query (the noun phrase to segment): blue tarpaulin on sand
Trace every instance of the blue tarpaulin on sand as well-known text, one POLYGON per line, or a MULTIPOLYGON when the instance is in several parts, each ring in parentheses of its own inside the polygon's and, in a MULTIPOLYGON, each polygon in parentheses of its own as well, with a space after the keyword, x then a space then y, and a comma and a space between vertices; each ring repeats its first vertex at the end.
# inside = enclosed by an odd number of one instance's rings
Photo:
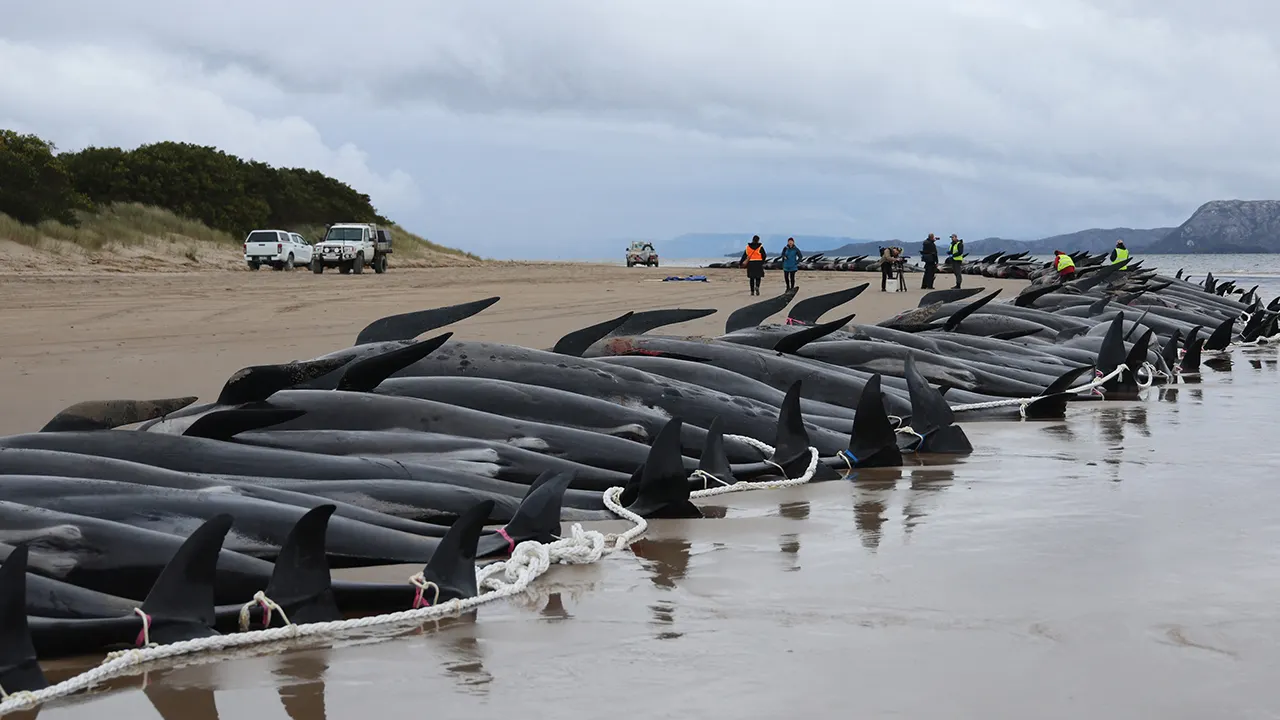
POLYGON ((675 276, 669 276, 663 279, 663 282, 682 281, 708 282, 707 276, 703 275, 690 275, 685 277, 675 276))

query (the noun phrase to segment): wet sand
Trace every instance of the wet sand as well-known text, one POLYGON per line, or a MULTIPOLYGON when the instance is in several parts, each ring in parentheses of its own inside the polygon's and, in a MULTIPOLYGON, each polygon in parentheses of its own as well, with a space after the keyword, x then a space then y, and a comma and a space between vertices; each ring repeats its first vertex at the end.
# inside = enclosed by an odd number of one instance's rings
MULTIPOLYGON (((652 522, 649 539, 593 567, 554 567, 525 599, 484 606, 473 616, 405 632, 394 640, 348 636, 323 647, 186 659, 187 666, 116 679, 97 697, 68 699, 45 706, 39 717, 293 718, 343 718, 382 714, 539 718, 593 717, 1268 718, 1280 716, 1274 673, 1280 666, 1280 486, 1274 479, 1280 451, 1259 437, 1270 425, 1280 380, 1276 350, 1237 351, 1233 368, 1207 371, 1202 383, 1146 392, 1143 401, 1074 406, 1065 422, 967 424, 976 453, 955 463, 860 472, 846 482, 727 495, 702 502, 707 520, 652 522)), ((239 365, 318 353, 350 338, 363 322, 391 308, 475 299, 498 291, 456 277, 452 289, 406 275, 405 299, 379 294, 331 325, 306 321, 277 338, 241 304, 265 289, 223 300, 228 319, 207 319, 229 338, 221 356, 196 328, 171 319, 161 325, 181 337, 165 340, 137 326, 124 351, 102 341, 62 336, 63 354, 94 356, 57 372, 32 360, 39 345, 28 340, 21 358, 45 386, 78 401, 61 383, 82 383, 97 396, 136 395, 147 371, 124 369, 142 362, 177 395, 208 387, 239 365), (115 380, 76 377, 106 363, 115 380)), ((612 315, 644 297, 644 306, 734 307, 744 299, 740 284, 651 285, 624 271, 598 270, 602 304, 568 318, 553 274, 527 288, 507 284, 503 301, 457 332, 545 346, 565 331, 612 315), (538 331, 519 316, 543 319, 538 331)), ((312 297, 295 278, 268 277, 278 295, 312 297)), ((6 384, 20 400, 40 391, 5 365, 6 384)), ((870 321, 874 303, 907 302, 876 290, 853 304, 870 321)), ((23 430, 44 421, 10 414, 5 421, 23 430)), ((5 338, 21 328, 5 302, 5 338)), ((116 288, 112 307, 140 303, 116 288)), ((719 329, 715 315, 693 331, 719 329)), ((54 314, 50 296, 39 312, 54 314)))

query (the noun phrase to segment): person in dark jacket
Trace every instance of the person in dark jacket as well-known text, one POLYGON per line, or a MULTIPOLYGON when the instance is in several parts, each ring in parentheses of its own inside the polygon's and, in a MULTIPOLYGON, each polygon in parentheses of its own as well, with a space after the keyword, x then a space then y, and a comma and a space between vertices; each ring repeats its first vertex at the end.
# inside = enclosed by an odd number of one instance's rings
POLYGON ((920 254, 921 260, 924 265, 924 271, 921 289, 934 289, 934 282, 936 274, 938 262, 938 253, 936 245, 936 238, 934 233, 930 233, 924 242, 920 254))
POLYGON ((881 247, 882 293, 887 291, 887 284, 888 280, 892 279, 895 266, 901 255, 901 249, 896 247, 881 247))
POLYGON ((764 262, 768 257, 757 234, 747 246, 740 260, 740 265, 746 267, 748 276, 751 295, 759 295, 759 289, 764 273, 764 262))
POLYGON ((786 289, 790 290, 795 288, 795 277, 802 254, 800 250, 796 245, 794 238, 788 238, 786 246, 781 252, 782 264, 786 289))

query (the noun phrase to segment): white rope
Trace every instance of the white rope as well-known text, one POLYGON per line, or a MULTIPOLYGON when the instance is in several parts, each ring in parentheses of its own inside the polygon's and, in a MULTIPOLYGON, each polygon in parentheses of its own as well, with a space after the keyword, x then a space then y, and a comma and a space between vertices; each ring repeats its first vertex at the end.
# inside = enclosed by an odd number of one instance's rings
MULTIPOLYGON (((477 606, 525 592, 533 581, 555 564, 587 564, 597 562, 607 555, 626 549, 648 531, 647 520, 623 507, 619 501, 624 487, 611 487, 602 494, 605 507, 634 526, 616 535, 583 529, 580 523, 573 523, 569 536, 546 544, 530 540, 519 543, 507 559, 476 569, 478 596, 387 614, 337 621, 297 624, 290 622, 280 606, 260 591, 241 609, 241 627, 248 627, 248 611, 256 603, 264 608, 268 626, 271 612, 279 612, 286 625, 160 645, 150 644, 150 619, 140 610, 135 611, 144 619, 140 642, 144 647, 109 653, 103 663, 83 673, 40 690, 5 693, 0 687, 0 715, 29 708, 49 700, 78 692, 144 663, 206 651, 216 651, 306 637, 331 635, 355 629, 426 621, 460 614, 477 606)), ((715 487, 690 492, 690 500, 741 491, 790 487, 810 483, 819 463, 819 451, 809 446, 810 461, 801 477, 761 481, 740 481, 715 487)), ((439 588, 418 574, 409 580, 419 591, 414 605, 424 601, 425 591, 434 588, 436 601, 439 597, 439 588)), ((744 442, 771 456, 776 450, 765 443, 745 436, 725 435, 726 439, 744 442)))
MULTIPOLYGON (((1028 398, 1012 398, 986 402, 957 405, 951 407, 953 412, 961 412, 994 408, 1018 406, 1021 417, 1026 418, 1026 407, 1046 396, 1036 396, 1028 398)), ((1128 370, 1127 366, 1122 364, 1110 373, 1104 376, 1097 377, 1092 381, 1083 385, 1065 391, 1065 393, 1074 394, 1090 391, 1123 374, 1128 370)))

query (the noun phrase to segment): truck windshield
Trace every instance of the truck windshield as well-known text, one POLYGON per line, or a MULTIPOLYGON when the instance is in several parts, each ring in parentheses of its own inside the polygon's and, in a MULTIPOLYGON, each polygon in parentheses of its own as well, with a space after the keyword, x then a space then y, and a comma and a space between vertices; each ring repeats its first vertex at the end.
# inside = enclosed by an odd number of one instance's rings
POLYGON ((363 239, 363 229, 359 228, 329 228, 325 239, 328 241, 359 241, 363 239))
POLYGON ((252 231, 246 239, 245 243, 255 243, 259 242, 268 243, 275 243, 279 242, 278 234, 274 231, 252 231))

